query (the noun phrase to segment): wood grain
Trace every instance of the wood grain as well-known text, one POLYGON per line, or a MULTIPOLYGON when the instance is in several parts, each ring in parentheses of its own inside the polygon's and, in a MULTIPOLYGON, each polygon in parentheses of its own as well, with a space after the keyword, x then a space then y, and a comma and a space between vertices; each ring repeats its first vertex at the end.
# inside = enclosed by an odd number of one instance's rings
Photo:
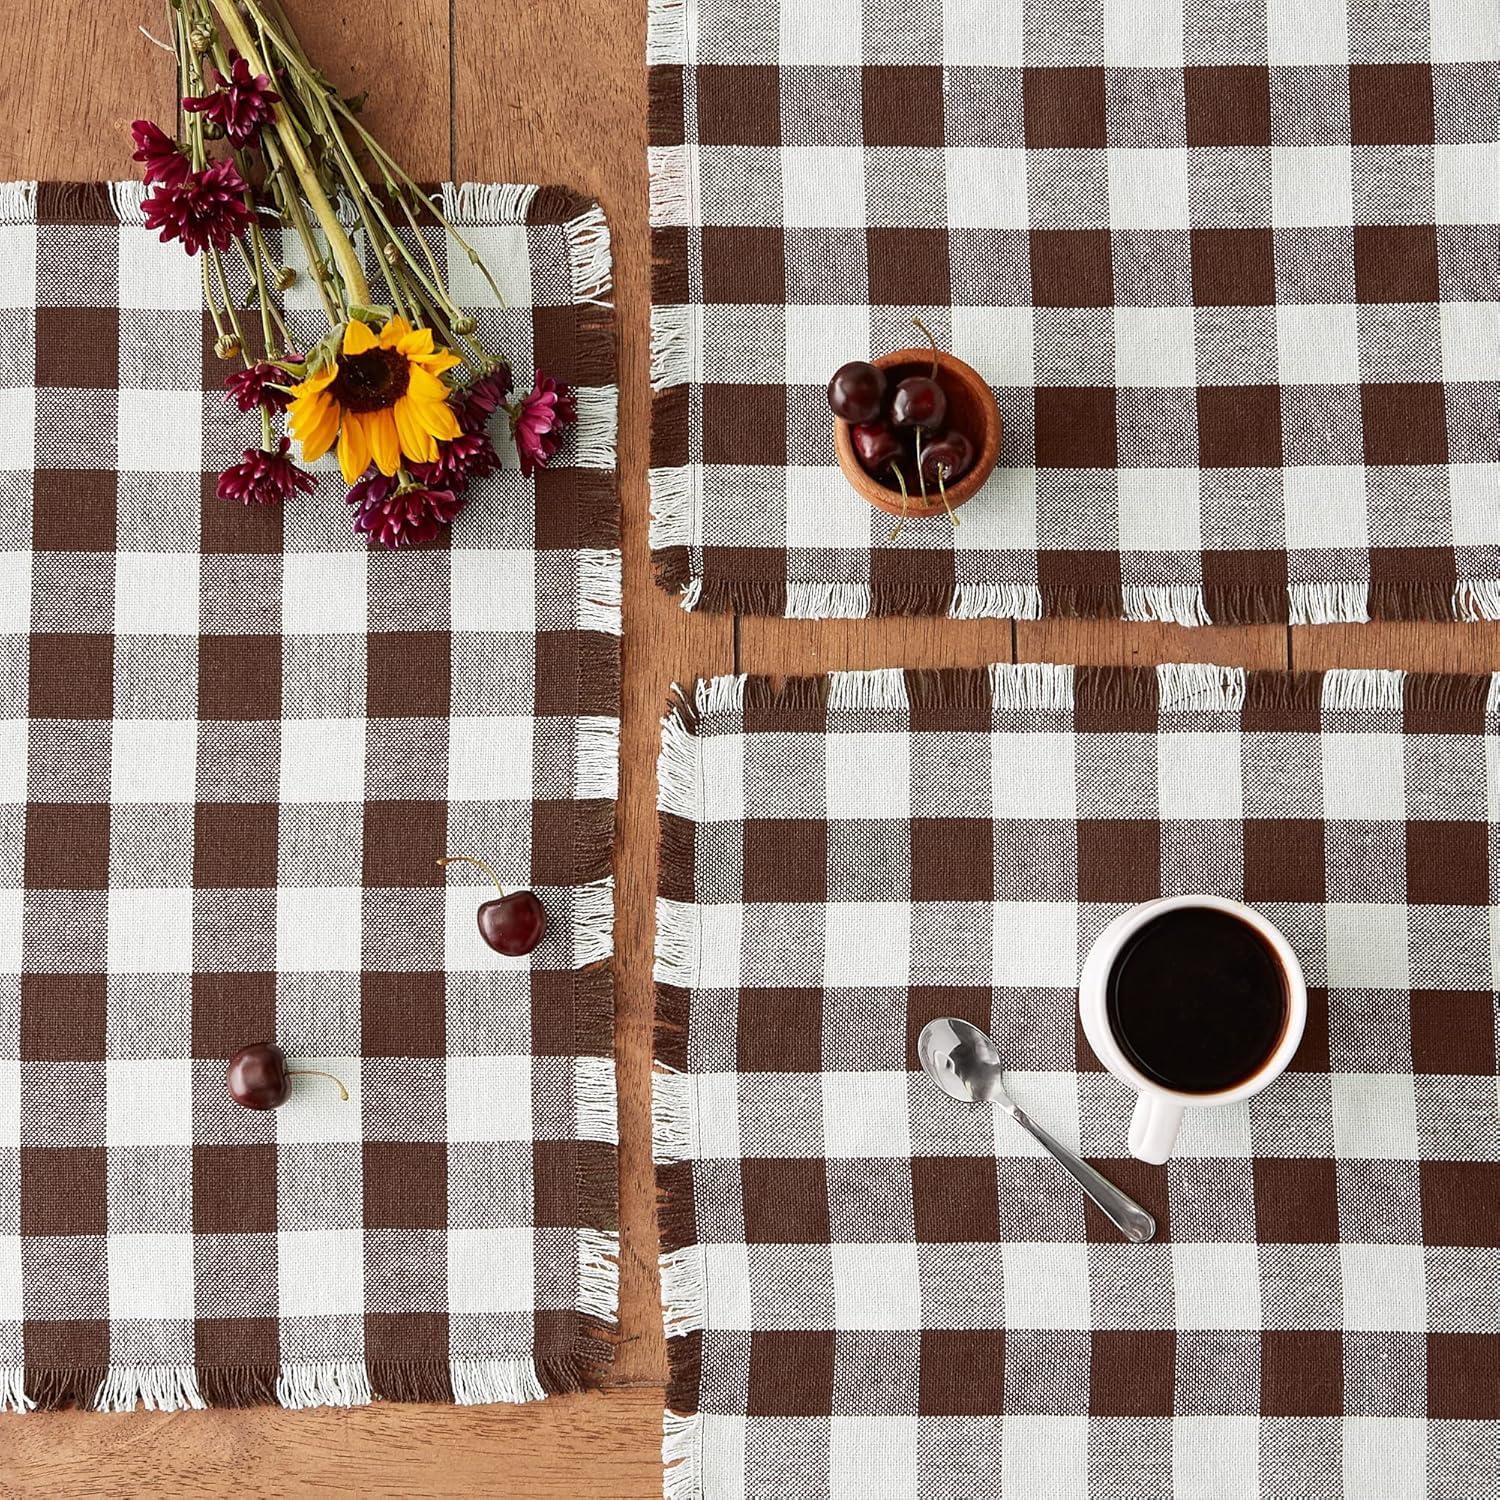
MULTIPOLYGON (((644 0, 563 0, 497 7, 482 0, 287 0, 306 43, 347 90, 370 89, 369 119, 418 176, 566 183, 597 196, 610 215, 615 247, 621 359, 620 461, 625 521, 625 660, 617 927, 623 1250, 622 1340, 612 1391, 516 1408, 381 1406, 342 1412, 245 1411, 118 1416, 58 1412, 5 1423, 0 1449, 0 1495, 360 1495, 657 1496, 664 1359, 656 1285, 649 1141, 650 978, 655 860, 654 769, 660 711, 670 682, 735 669, 785 674, 892 665, 970 665, 1010 659, 1140 663, 1179 658, 1271 666, 1374 665, 1469 671, 1500 670, 1500 627, 1416 625, 1190 630, 1109 622, 785 621, 687 616, 651 585, 646 549, 648 242, 646 234, 644 0)), ((134 30, 140 24, 164 32, 165 5, 136 0, 86 7, 63 0, 9 6, 0 85, 10 119, 0 139, 0 175, 85 178, 130 175, 127 123, 137 115, 169 116, 174 94, 169 60, 134 30)))

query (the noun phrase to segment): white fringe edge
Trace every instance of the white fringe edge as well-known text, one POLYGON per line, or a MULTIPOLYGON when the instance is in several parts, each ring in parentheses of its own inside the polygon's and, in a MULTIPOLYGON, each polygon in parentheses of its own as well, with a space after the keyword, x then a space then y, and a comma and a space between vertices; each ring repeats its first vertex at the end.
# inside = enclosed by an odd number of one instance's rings
POLYGON ((1485 580, 1468 580, 1460 582, 1454 590, 1454 619, 1467 622, 1492 621, 1500 620, 1500 579, 1485 580))
POLYGON ((1185 627, 1211 624, 1201 585, 1173 586, 1143 586, 1129 585, 1122 588, 1125 619, 1138 622, 1176 623, 1185 627))
POLYGON ((651 227, 688 226, 690 218, 688 147, 682 145, 648 147, 649 185, 649 223, 651 227))
POLYGON ((662 1448, 663 1476, 663 1500, 698 1500, 702 1493, 702 1436, 703 1418, 701 1414, 678 1415, 669 1409, 664 1411, 662 1448))
POLYGON ((205 1410, 206 1403, 200 1394, 194 1368, 190 1366, 157 1366, 140 1368, 111 1367, 94 1394, 93 1408, 102 1412, 131 1412, 140 1406, 149 1411, 205 1410))
POLYGON ((537 1376, 534 1364, 530 1359, 516 1358, 504 1360, 455 1360, 450 1362, 450 1378, 455 1405, 473 1405, 497 1403, 519 1403, 545 1399, 546 1393, 537 1376))
POLYGON ((578 1306, 579 1310, 604 1322, 613 1324, 618 1322, 619 1302, 619 1235, 615 1232, 584 1228, 578 1231, 579 1247, 579 1261, 578 1306))
POLYGON ((621 554, 619 550, 582 548, 577 553, 579 596, 577 623, 581 629, 599 631, 617 636, 622 633, 622 585, 621 554))
POLYGON ((910 705, 903 668, 880 669, 839 671, 830 674, 827 706, 830 711, 903 711, 910 705))
POLYGON ((580 800, 613 800, 617 797, 620 730, 620 720, 612 716, 589 715, 580 717, 576 722, 577 744, 576 750, 575 793, 580 800))
POLYGON ((954 596, 948 614, 953 619, 1002 618, 1035 620, 1042 618, 1042 601, 1040 588, 1034 585, 1006 584, 960 584, 955 587, 954 596))
POLYGON ((787 584, 785 614, 787 618, 864 618, 870 614, 872 606, 872 592, 869 584, 809 582, 794 581, 787 584))
POLYGON ((538 185, 467 182, 462 183, 444 182, 441 186, 442 210, 445 217, 455 225, 477 227, 499 224, 522 224, 526 222, 532 204, 539 189, 538 185))
POLYGON ((1066 712, 1072 710, 1074 694, 1074 668, 1070 665, 1035 663, 1014 664, 997 662, 988 668, 994 710, 1000 712, 1066 712))
POLYGON ((698 1159, 699 1150, 694 1077, 657 1062, 652 1077, 652 1126, 653 1160, 660 1164, 698 1159))
POLYGON ((573 293, 575 302, 607 307, 614 305, 609 299, 612 288, 612 255, 610 229, 602 207, 595 203, 586 211, 565 222, 563 227, 568 241, 573 293))
POLYGON ((705 1327, 707 1315, 706 1280, 702 1246, 694 1244, 659 1256, 659 1264, 664 1332, 667 1337, 677 1337, 705 1327))
POLYGON ((701 601, 703 582, 702 577, 694 577, 681 587, 679 594, 679 606, 685 612, 691 612, 695 610, 701 601))
POLYGON ((578 1139, 618 1145, 617 1080, 615 1062, 612 1057, 585 1055, 574 1059, 575 1120, 578 1139))
POLYGON ((1487 715, 1493 717, 1500 716, 1500 671, 1492 674, 1486 709, 1487 715))
MULTIPOLYGON (((19 223, 35 221, 38 185, 35 180, 0 181, 0 223, 19 223)), ((0 1377, 0 1398, 4 1391, 3 1377, 0 1377)), ((0 1405, 0 1410, 7 1409, 0 1405)))
POLYGON ((146 183, 134 180, 116 180, 108 183, 108 191, 112 208, 120 224, 140 227, 144 225, 143 201, 146 194, 146 183))
POLYGON ((1243 668, 1192 663, 1163 663, 1157 665, 1158 703, 1160 711, 1238 712, 1243 708, 1246 694, 1246 676, 1243 668))
POLYGON ((573 430, 574 462, 578 467, 608 470, 616 468, 618 425, 618 387, 614 385, 593 387, 578 387, 576 393, 577 422, 573 430))
POLYGON ((280 1367, 277 1383, 277 1400, 282 1407, 297 1410, 323 1406, 350 1407, 370 1404, 374 1398, 367 1368, 361 1363, 346 1362, 321 1364, 285 1364, 280 1367))
POLYGON ((700 813, 699 738, 688 728, 681 689, 674 684, 675 700, 662 719, 662 740, 657 762, 658 810, 689 819, 697 819, 700 813))
POLYGON ((699 909, 696 904, 657 897, 656 920, 657 930, 653 971, 655 980, 688 988, 697 986, 699 971, 699 909))
POLYGON ((687 60, 687 0, 651 0, 648 9, 648 29, 646 51, 647 65, 665 65, 684 64, 687 60))
POLYGON ((1399 670, 1334 668, 1325 672, 1322 687, 1322 709, 1327 712, 1400 712, 1403 705, 1403 686, 1405 673, 1399 670))
POLYGON ((688 305, 654 305, 651 310, 649 385, 654 391, 691 383, 692 370, 694 310, 688 305))
POLYGON ((1368 582, 1359 581, 1339 583, 1292 584, 1289 588, 1289 624, 1297 625, 1368 622, 1368 582))
POLYGON ((24 1369, 20 1367, 11 1367, 0 1372, 0 1413, 22 1413, 35 1409, 36 1403, 26 1395, 24 1387, 24 1369))
POLYGON ((574 965, 579 967, 611 957, 613 953, 614 897, 614 879, 610 876, 572 888, 574 923, 574 965))
POLYGON ((694 534, 694 474, 690 465, 671 468, 657 468, 649 471, 650 517, 648 536, 649 546, 654 550, 675 546, 692 546, 694 534))
POLYGON ((700 716, 715 714, 742 714, 747 674, 727 674, 717 677, 700 680, 697 684, 695 694, 695 706, 700 716))

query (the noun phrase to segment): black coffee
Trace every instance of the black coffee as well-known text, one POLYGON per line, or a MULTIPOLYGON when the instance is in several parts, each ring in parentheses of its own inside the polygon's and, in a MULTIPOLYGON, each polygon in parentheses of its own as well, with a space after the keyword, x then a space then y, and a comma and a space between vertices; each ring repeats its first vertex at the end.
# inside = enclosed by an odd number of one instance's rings
POLYGON ((1276 1049, 1285 1027, 1287 1004, 1285 980, 1278 959, 1259 934, 1239 918, 1216 909, 1187 907, 1171 910, 1145 923, 1129 938, 1115 960, 1108 979, 1107 1013, 1112 1032, 1128 1060, 1142 1073, 1164 1087, 1184 1093, 1211 1093, 1230 1088, 1253 1076, 1276 1049))

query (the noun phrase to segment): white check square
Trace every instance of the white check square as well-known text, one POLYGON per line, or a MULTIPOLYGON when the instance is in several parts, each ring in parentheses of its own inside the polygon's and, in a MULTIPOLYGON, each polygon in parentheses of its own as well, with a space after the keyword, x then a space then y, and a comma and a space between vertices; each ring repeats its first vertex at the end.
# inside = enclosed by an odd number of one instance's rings
MULTIPOLYGON (((830 1476, 836 1476, 840 1497, 908 1496, 918 1494, 918 1435, 921 1420, 915 1415, 884 1415, 876 1416, 835 1415, 829 1419, 830 1476)), ((729 1494, 728 1489, 705 1486, 703 1494, 729 1494)))
POLYGON ((1199 469, 1121 469, 1117 475, 1117 498, 1121 552, 1198 552, 1201 546, 1202 517, 1199 469))
POLYGON ((196 391, 122 389, 118 390, 117 467, 120 472, 151 474, 167 473, 199 475, 203 468, 203 393, 196 391))
POLYGON ((190 720, 114 720, 112 727, 111 760, 111 800, 116 803, 190 803, 195 802, 197 742, 197 724, 190 720))
POLYGON ((1410 1073, 1354 1073, 1334 1072, 1331 1076, 1333 1128, 1337 1152, 1340 1157, 1411 1161, 1419 1155, 1415 1092, 1410 1073))
POLYGON ((1196 378, 1194 309, 1190 307, 1144 308, 1118 306, 1114 309, 1116 376, 1119 385, 1154 388, 1195 386, 1196 378))
POLYGON ((1028 230, 1030 221, 1027 193, 1026 152, 1022 148, 948 147, 943 156, 948 198, 948 224, 953 228, 1028 230))
POLYGON ((1075 1500, 1089 1492, 1089 1418, 1085 1416, 1058 1416, 1006 1415, 1002 1435, 1002 1493, 1032 1500, 1075 1500))
POLYGON ((22 1240, 20 1234, 0 1234, 0 1321, 17 1325, 24 1319, 24 1303, 22 1269, 22 1240))
POLYGON ((1065 1242, 1016 1242, 1003 1244, 1003 1281, 1005 1326, 1015 1328, 1086 1329, 1091 1326, 1088 1249, 1084 1244, 1065 1242))
MULTIPOLYGON (((1327 980, 1330 988, 1406 990, 1411 984, 1408 938, 1408 907, 1395 904, 1330 902, 1325 909, 1327 937, 1327 980)), ((1346 1110, 1354 1105, 1358 1096, 1351 1096, 1346 1102, 1346 1110)), ((1354 1138, 1349 1137, 1349 1148, 1354 1148, 1354 1138)), ((1361 1149, 1354 1154, 1372 1154, 1361 1149)))
POLYGON ((1075 762, 1075 743, 1073 735, 1019 732, 997 734, 993 739, 991 796, 995 819, 1072 819, 1077 813, 1075 762))
POLYGON ((1364 467, 1356 465, 1332 465, 1324 466, 1291 466, 1282 471, 1287 545, 1289 551, 1316 548, 1362 548, 1368 545, 1368 512, 1364 467))
POLYGON ((192 1146, 193 1138, 192 1060, 188 1058, 112 1059, 107 1063, 105 1096, 106 1100, 107 1135, 110 1146, 192 1146))
POLYGON ((1350 145, 1272 147, 1273 212, 1277 228, 1316 226, 1350 226, 1354 223, 1352 155, 1350 145))
POLYGON ((1071 987, 1078 978, 1078 908, 1073 902, 995 902, 994 907, 994 984, 1029 987, 1071 987))
POLYGON ((1500 211, 1500 145, 1493 142, 1434 145, 1435 197, 1435 216, 1437 224, 1494 224, 1500 211))
POLYGON ((1177 1327, 1198 1330, 1259 1329, 1261 1310, 1258 1252, 1255 1244, 1181 1241, 1171 1246, 1177 1327))
POLYGON ((1126 67, 1181 68, 1184 63, 1184 0, 1104 0, 1104 44, 1106 65, 1126 67))
POLYGON ((283 719, 281 720, 280 797, 283 802, 296 803, 362 802, 365 788, 365 718, 283 719))
POLYGON ((1386 819, 1403 822, 1406 818, 1404 743, 1401 734, 1380 732, 1353 733, 1329 732, 1322 736, 1324 801, 1324 816, 1328 821, 1386 819))
POLYGON ((1343 1327, 1352 1330, 1425 1332, 1429 1325, 1426 1297, 1427 1274, 1424 1248, 1420 1245, 1345 1243, 1340 1246, 1343 1288, 1343 1327))
POLYGON ((364 1310, 364 1238, 362 1230, 319 1229, 315 1230, 283 1230, 278 1234, 277 1284, 282 1318, 307 1317, 363 1316, 364 1310))
MULTIPOLYGON (((1022 7, 1014 4, 982 5, 950 4, 942 7, 944 56, 950 61, 973 67, 1021 68, 1025 61, 1022 7)), ((861 32, 860 21, 856 20, 853 30, 857 43, 861 32)), ((793 7, 793 11, 800 25, 801 11, 793 7)), ((806 9, 822 10, 821 5, 806 9)))
POLYGON ((1163 818, 1206 819, 1241 819, 1243 811, 1240 755, 1241 737, 1236 733, 1164 733, 1158 736, 1158 793, 1163 818))
POLYGON ((1188 159, 1186 151, 1156 148, 1111 147, 1108 152, 1110 226, 1115 230, 1147 230, 1176 231, 1190 222, 1188 187, 1188 159))
POLYGON ((117 552, 114 557, 115 591, 114 626, 116 635, 197 635, 199 628, 199 553, 139 553, 117 552))
POLYGON ((790 384, 826 385, 832 372, 829 367, 829 349, 837 349, 839 361, 871 358, 870 310, 867 306, 807 305, 789 305, 784 309, 786 353, 785 380, 790 384))
POLYGON ((825 227, 862 228, 865 223, 865 166, 863 149, 855 147, 787 147, 780 150, 784 222, 787 227, 825 227))
MULTIPOLYGON (((363 634, 368 628, 367 606, 369 555, 363 550, 343 552, 285 553, 282 560, 282 602, 283 630, 288 634, 332 635, 337 634, 363 634)), ((453 559, 463 554, 454 552, 453 559)))
POLYGON ((874 1072, 830 1072, 822 1074, 825 1151, 828 1158, 905 1158, 911 1153, 908 1101, 908 1076, 904 1071, 874 1072))
POLYGON ((108 892, 108 929, 107 944, 109 971, 113 974, 189 974, 193 972, 193 927, 192 890, 184 888, 153 889, 116 887, 108 892))
POLYGON ((1358 384, 1360 377, 1357 304, 1284 304, 1276 308, 1278 372, 1283 384, 1358 384))
POLYGON ((471 716, 450 719, 448 737, 448 794, 452 801, 497 802, 529 796, 532 783, 534 720, 517 716, 471 716))
POLYGON ((194 1237, 189 1234, 111 1233, 107 1237, 109 1296, 109 1317, 116 1322, 132 1319, 167 1320, 190 1320, 195 1316, 194 1237))
POLYGON ((826 906, 824 962, 825 984, 837 987, 890 985, 903 986, 911 982, 911 934, 912 908, 909 902, 836 902, 826 906))
POLYGON ((831 1246, 836 1325, 839 1329, 914 1330, 923 1327, 917 1244, 854 1244, 836 1243, 831 1246))
POLYGON ((778 60, 781 65, 858 66, 862 60, 863 35, 862 0, 822 0, 815 6, 781 8, 778 60))
POLYGON ((1173 1470, 1176 1492, 1183 1497, 1198 1496, 1206 1500, 1245 1494, 1248 1477, 1258 1475, 1260 1460, 1260 1419, 1252 1416, 1199 1416, 1179 1415, 1172 1419, 1173 1470))
POLYGON ((1348 32, 1348 0, 1269 0, 1268 13, 1269 60, 1271 64, 1348 64, 1350 60, 1348 32))
POLYGON ((887 819, 907 819, 910 815, 910 736, 900 732, 830 732, 825 742, 827 817, 831 821, 843 818, 869 818, 874 810, 887 819), (879 788, 879 803, 871 804, 873 788, 879 788))
POLYGON ((529 1311, 534 1301, 534 1233, 527 1227, 504 1228, 448 1229, 448 1308, 450 1315, 482 1317, 496 1313, 529 1311))
POLYGON ((453 1142, 529 1141, 532 1135, 533 1113, 532 1059, 528 1055, 506 1056, 451 1056, 446 1064, 447 1138, 453 1142))
POLYGON ((356 888, 280 886, 277 891, 277 963, 278 971, 311 973, 330 972, 357 973, 361 971, 362 911, 362 889, 356 888))

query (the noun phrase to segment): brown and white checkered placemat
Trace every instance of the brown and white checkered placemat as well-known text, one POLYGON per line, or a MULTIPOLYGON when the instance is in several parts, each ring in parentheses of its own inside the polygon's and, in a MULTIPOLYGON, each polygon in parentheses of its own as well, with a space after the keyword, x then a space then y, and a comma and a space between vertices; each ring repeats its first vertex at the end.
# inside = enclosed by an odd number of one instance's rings
POLYGON ((793 1500, 1178 1497, 1182 1500, 1486 1497, 1500 1492, 1500 1146, 1495 1003, 1500 984, 1500 680, 1357 671, 1292 676, 1190 665, 1136 670, 1004 665, 978 672, 845 674, 786 683, 727 677, 704 683, 667 718, 660 767, 662 837, 655 1145, 663 1207, 663 1292, 672 1372, 665 1449, 668 1496, 793 1500), (1287 933, 1311 986, 1307 1035, 1289 1073, 1251 1102, 1188 1113, 1174 1161, 1160 1169, 1128 1159, 1129 1090, 1101 1069, 1076 1028, 1076 977, 1090 940, 1128 902, 1199 891, 1248 900, 1287 933), (997 1038, 1018 1103, 1157 1215, 1155 1243, 1127 1245, 1026 1135, 1000 1113, 956 1104, 918 1072, 914 1041, 926 1020, 966 1016, 997 1038))
MULTIPOLYGON (((336 468, 320 463, 317 492, 274 510, 217 500, 215 476, 259 435, 224 399, 201 300, 200 265, 141 227, 139 184, 0 187, 0 1004, 0 1409, 75 1402, 105 1408, 534 1398, 595 1380, 616 1314, 616 1125, 612 1040, 610 869, 618 721, 619 551, 614 465, 615 375, 607 232, 598 207, 559 188, 449 186, 448 207, 495 272, 508 304, 501 310, 460 255, 450 283, 496 347, 578 385, 580 421, 552 468, 527 483, 502 431, 503 471, 474 486, 448 543, 403 553, 371 550, 354 534, 336 468), (487 887, 433 863, 446 850, 475 854, 544 899, 550 931, 531 959, 506 961, 482 944, 474 918, 487 887), (277 1113, 245 1111, 227 1097, 224 1060, 239 1046, 275 1037, 297 1064, 335 1072, 351 1092, 305 1077, 277 1113)), ((305 274, 286 296, 289 322, 315 340, 319 315, 305 274)))
POLYGON ((659 579, 691 608, 808 616, 925 613, 1021 617, 1085 613, 1188 623, 1500 617, 1500 13, 1491 0, 732 0, 652 0, 648 49, 653 250, 653 542, 659 579), (892 526, 854 494, 835 467, 825 385, 838 364, 915 344, 914 313, 994 387, 1005 426, 1000 466, 953 533, 945 516, 892 526))

